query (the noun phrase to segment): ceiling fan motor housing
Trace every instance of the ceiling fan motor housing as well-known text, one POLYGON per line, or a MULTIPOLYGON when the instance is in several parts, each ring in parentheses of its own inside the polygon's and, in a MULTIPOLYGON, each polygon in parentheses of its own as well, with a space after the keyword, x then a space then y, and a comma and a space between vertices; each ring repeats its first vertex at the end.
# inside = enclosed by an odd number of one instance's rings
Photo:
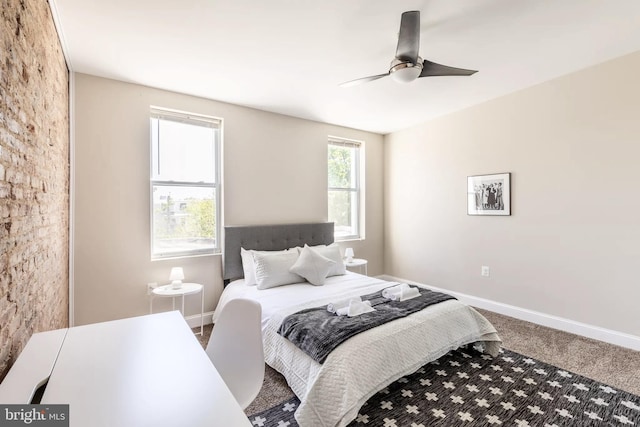
POLYGON ((391 67, 389 71, 390 76, 397 82, 406 83, 410 82, 416 79, 420 75, 423 68, 422 62, 423 62, 422 58, 418 57, 416 63, 409 60, 403 60, 396 58, 391 62, 391 67))

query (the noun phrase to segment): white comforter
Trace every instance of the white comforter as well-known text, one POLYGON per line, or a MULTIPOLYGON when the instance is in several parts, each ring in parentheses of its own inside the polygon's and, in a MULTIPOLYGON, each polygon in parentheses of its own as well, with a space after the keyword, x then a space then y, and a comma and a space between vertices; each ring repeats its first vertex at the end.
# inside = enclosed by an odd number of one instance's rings
POLYGON ((284 375, 291 388, 302 402, 294 415, 301 427, 344 426, 354 419, 362 405, 374 394, 396 380, 415 371, 425 364, 462 345, 474 342, 484 342, 487 353, 496 355, 501 343, 494 327, 474 309, 455 300, 446 301, 429 307, 402 319, 396 320, 354 336, 335 349, 321 365, 277 333, 282 320, 288 315, 303 309, 321 306, 347 297, 371 293, 396 284, 352 273, 328 278, 324 286, 313 286, 306 282, 259 291, 255 286, 246 286, 242 279, 226 286, 215 313, 219 313, 223 305, 233 298, 251 298, 262 304, 262 328, 266 363, 284 375))

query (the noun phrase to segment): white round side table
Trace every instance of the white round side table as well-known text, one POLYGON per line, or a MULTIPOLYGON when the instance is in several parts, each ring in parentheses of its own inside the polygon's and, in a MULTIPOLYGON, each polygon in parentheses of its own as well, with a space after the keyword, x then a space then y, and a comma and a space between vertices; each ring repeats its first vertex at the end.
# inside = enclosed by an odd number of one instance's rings
POLYGON ((345 261, 345 265, 347 268, 351 268, 358 267, 361 274, 363 270, 365 275, 369 275, 368 274, 367 268, 368 260, 364 259, 360 259, 354 258, 352 261, 348 262, 345 261))
POLYGON ((156 297, 172 297, 173 310, 176 310, 175 297, 182 297, 181 310, 182 315, 185 316, 185 296, 188 295, 200 293, 201 297, 201 311, 200 316, 201 320, 200 335, 203 335, 203 322, 204 300, 204 294, 203 285, 195 283, 182 283, 182 285, 179 289, 174 289, 172 284, 165 285, 154 288, 151 293, 150 302, 150 314, 153 314, 153 302, 156 297))

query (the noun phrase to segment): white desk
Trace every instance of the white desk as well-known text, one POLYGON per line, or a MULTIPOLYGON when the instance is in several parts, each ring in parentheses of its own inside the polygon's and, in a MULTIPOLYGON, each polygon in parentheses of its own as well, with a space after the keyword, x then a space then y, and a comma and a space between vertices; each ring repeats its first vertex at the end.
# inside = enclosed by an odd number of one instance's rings
POLYGON ((116 426, 121 427, 230 426, 251 427, 251 424, 227 387, 181 315, 175 311, 164 313, 70 328, 66 334, 42 399, 42 404, 70 404, 70 427, 116 426))
POLYGON ((65 338, 68 328, 33 334, 28 342, 0 385, 0 404, 23 404, 31 402, 37 389, 46 382, 54 368, 56 360, 65 338))

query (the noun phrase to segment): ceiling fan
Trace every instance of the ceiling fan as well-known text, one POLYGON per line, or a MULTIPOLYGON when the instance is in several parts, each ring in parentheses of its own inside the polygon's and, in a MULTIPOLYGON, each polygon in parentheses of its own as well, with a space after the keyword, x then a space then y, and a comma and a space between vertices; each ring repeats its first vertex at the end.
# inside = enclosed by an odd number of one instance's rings
POLYGON ((470 76, 478 71, 451 67, 432 62, 428 60, 423 60, 419 55, 420 33, 420 11, 407 11, 402 14, 396 54, 387 73, 356 79, 342 83, 340 86, 346 87, 376 80, 387 76, 391 76, 396 81, 407 83, 422 77, 447 76, 470 76))

